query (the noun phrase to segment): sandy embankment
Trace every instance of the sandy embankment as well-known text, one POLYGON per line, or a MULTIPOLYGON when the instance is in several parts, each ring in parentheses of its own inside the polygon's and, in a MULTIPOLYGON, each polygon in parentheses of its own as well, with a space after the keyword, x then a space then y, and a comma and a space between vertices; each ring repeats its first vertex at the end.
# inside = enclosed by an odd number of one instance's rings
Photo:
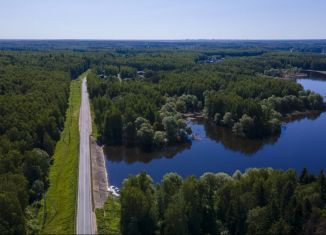
POLYGON ((107 199, 109 194, 108 189, 108 179, 105 164, 105 159, 102 147, 98 144, 95 138, 91 136, 90 139, 91 163, 92 161, 92 176, 93 196, 94 204, 95 208, 100 208, 103 206, 107 199))

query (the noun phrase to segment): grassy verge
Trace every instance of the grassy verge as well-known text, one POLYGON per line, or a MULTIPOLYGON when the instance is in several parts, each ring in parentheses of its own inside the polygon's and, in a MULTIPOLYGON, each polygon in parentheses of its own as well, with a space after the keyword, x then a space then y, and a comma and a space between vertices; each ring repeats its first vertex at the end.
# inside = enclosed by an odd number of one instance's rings
POLYGON ((40 220, 44 221, 41 233, 44 234, 61 234, 74 233, 75 229, 76 196, 77 191, 79 154, 79 114, 81 99, 81 78, 86 74, 82 74, 78 79, 71 82, 69 102, 69 106, 66 113, 66 118, 64 130, 62 131, 60 139, 57 143, 53 157, 53 164, 50 169, 49 178, 50 185, 46 195, 45 204, 43 200, 43 207, 39 216, 40 220))
POLYGON ((96 209, 97 227, 98 234, 102 234, 119 235, 121 234, 120 229, 120 208, 121 210, 119 198, 116 198, 112 196, 109 196, 106 202, 103 207, 104 208, 98 209, 96 209))

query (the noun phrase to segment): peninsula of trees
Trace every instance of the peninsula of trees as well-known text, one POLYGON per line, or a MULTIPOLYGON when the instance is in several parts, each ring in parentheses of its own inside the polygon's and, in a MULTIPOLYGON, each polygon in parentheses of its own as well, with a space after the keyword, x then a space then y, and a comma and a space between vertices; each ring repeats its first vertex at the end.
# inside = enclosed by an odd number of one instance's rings
POLYGON ((89 78, 89 89, 95 113, 95 122, 99 128, 101 141, 110 145, 137 145, 146 150, 150 150, 179 142, 187 141, 191 132, 185 120, 185 114, 199 112, 217 125, 229 128, 236 135, 246 138, 265 138, 280 132, 280 126, 282 121, 294 112, 319 112, 325 109, 323 97, 311 91, 304 90, 302 86, 293 81, 286 78, 288 74, 294 74, 304 69, 326 69, 326 61, 324 56, 313 54, 275 52, 265 53, 254 53, 249 56, 233 57, 232 51, 216 52, 220 56, 225 56, 225 60, 217 60, 211 63, 198 63, 215 52, 198 52, 197 50, 143 50, 128 50, 106 55, 94 65, 92 74, 89 78))

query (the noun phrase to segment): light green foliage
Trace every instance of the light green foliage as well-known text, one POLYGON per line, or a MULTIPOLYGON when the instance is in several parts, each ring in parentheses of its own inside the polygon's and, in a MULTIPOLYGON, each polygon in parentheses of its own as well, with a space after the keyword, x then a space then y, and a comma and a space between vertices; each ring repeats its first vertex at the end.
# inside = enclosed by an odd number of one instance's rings
POLYGON ((186 104, 183 100, 179 99, 176 101, 176 109, 178 112, 185 113, 187 110, 186 104))
POLYGON ((148 123, 142 123, 137 131, 137 138, 141 147, 145 149, 151 147, 153 143, 154 133, 152 126, 148 123))
POLYGON ((222 122, 223 122, 223 124, 229 127, 232 127, 234 123, 234 120, 232 118, 232 114, 229 112, 228 112, 224 114, 222 122))
POLYGON ((242 124, 240 122, 236 122, 238 123, 235 123, 232 129, 232 131, 235 135, 245 137, 245 134, 244 133, 242 124))
POLYGON ((38 217, 38 212, 40 205, 41 204, 37 201, 31 205, 27 206, 25 210, 26 220, 26 224, 25 226, 26 230, 26 234, 39 234, 41 230, 42 226, 41 222, 38 220, 37 215, 38 217))
POLYGON ((135 124, 135 128, 138 129, 140 129, 142 124, 149 124, 148 120, 144 119, 146 118, 141 117, 137 117, 134 123, 135 124))
POLYGON ((168 173, 163 176, 163 177, 161 185, 161 195, 163 198, 163 202, 165 207, 173 200, 174 194, 175 196, 178 192, 182 184, 182 179, 178 174, 174 173, 168 173))
POLYGON ((250 117, 248 115, 244 114, 239 120, 237 123, 235 123, 232 129, 233 133, 234 133, 239 136, 245 137, 247 136, 249 137, 254 135, 254 131, 255 125, 254 120, 250 117))
POLYGON ((172 116, 168 116, 163 118, 162 123, 169 139, 170 140, 174 141, 177 137, 178 125, 177 119, 172 116))
POLYGON ((180 115, 177 110, 176 105, 177 104, 175 104, 173 99, 169 99, 171 100, 169 101, 161 107, 160 112, 161 119, 162 118, 169 116, 179 117, 180 115))
POLYGON ((128 66, 121 66, 120 71, 121 77, 124 78, 134 78, 136 76, 136 72, 137 72, 135 68, 128 66))
POLYGON ((156 145, 159 149, 160 148, 166 145, 168 141, 166 135, 166 133, 162 131, 156 131, 154 134, 153 143, 154 141, 155 147, 156 145))
POLYGON ((119 235, 121 234, 120 226, 120 222, 121 208, 119 198, 115 198, 114 196, 109 196, 106 202, 103 207, 104 208, 96 209, 96 214, 97 230, 98 234, 102 234, 119 235))
POLYGON ((202 108, 198 107, 198 100, 196 96, 187 94, 188 95, 183 95, 178 98, 178 100, 180 100, 184 102, 186 107, 186 112, 190 112, 194 111, 199 110, 202 108))

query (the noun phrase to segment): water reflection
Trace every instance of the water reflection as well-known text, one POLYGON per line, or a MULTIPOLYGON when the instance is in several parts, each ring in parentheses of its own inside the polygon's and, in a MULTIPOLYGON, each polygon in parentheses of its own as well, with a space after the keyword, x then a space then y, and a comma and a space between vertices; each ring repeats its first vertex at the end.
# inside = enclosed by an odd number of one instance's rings
MULTIPOLYGON (((300 172, 304 166, 310 171, 314 173, 318 173, 322 167, 326 165, 326 160, 325 156, 326 148, 325 142, 326 136, 326 113, 317 113, 309 115, 298 115, 282 125, 282 129, 281 134, 264 140, 253 140, 245 139, 234 136, 230 130, 220 127, 216 127, 213 123, 202 121, 194 121, 189 123, 194 133, 199 140, 194 140, 183 145, 173 146, 160 151, 152 152, 144 152, 138 148, 114 147, 109 147, 105 149, 108 161, 106 162, 107 166, 110 185, 115 185, 120 187, 123 180, 130 174, 137 174, 143 170, 150 174, 155 182, 160 181, 166 172, 176 172, 182 176, 194 175, 199 176, 206 172, 226 172, 231 174, 239 168, 242 172, 251 167, 271 167, 277 169, 286 169, 293 168, 300 172)), ((301 84, 305 89, 309 89, 317 92, 326 97, 326 82, 317 80, 299 79, 296 81, 301 84)))
MULTIPOLYGON (((217 126, 210 121, 199 119, 188 122, 188 124, 192 129, 193 134, 198 137, 198 140, 193 140, 185 143, 167 147, 159 151, 145 152, 141 149, 137 147, 113 146, 105 147, 104 150, 106 156, 109 161, 118 163, 119 162, 123 162, 130 164, 137 162, 145 163, 149 163, 154 160, 163 158, 170 159, 186 150, 190 150, 194 142, 204 142, 208 140, 212 140, 218 144, 222 144, 225 149, 240 153, 249 156, 253 155, 267 145, 273 145, 277 142, 281 135, 280 133, 264 139, 248 139, 239 137, 234 135, 231 130, 223 127, 217 126)), ((299 113, 284 121, 287 122, 299 121, 302 119, 315 120, 320 116, 320 112, 305 114, 299 113)), ((283 124, 281 133, 287 129, 286 124, 283 124)))
POLYGON ((173 146, 170 146, 159 151, 145 152, 141 149, 137 147, 114 146, 106 147, 104 148, 104 152, 107 157, 107 159, 113 162, 121 162, 121 161, 125 162, 129 164, 136 162, 148 163, 155 159, 159 159, 164 158, 170 159, 172 158, 179 153, 183 152, 184 150, 189 149, 191 148, 192 142, 190 141, 185 143, 173 146))
POLYGON ((240 152, 247 155, 250 155, 255 153, 263 147, 264 145, 269 144, 273 145, 276 142, 280 135, 279 134, 271 137, 270 138, 255 140, 251 139, 247 139, 235 136, 230 129, 229 129, 222 127, 217 127, 211 122, 207 121, 203 121, 204 128, 207 136, 210 139, 214 140, 218 143, 223 143, 224 147, 231 150, 240 152))
POLYGON ((265 144, 273 144, 278 140, 279 135, 274 136, 267 139, 260 140, 256 140, 241 138, 234 135, 232 133, 228 128, 218 127, 211 122, 203 120, 196 120, 188 123, 188 125, 192 128, 193 134, 197 136, 199 140, 193 140, 185 143, 167 147, 159 151, 145 152, 141 149, 137 147, 113 146, 103 148, 107 158, 112 162, 124 162, 130 164, 137 162, 148 163, 154 160, 163 158, 170 159, 188 149, 191 149, 192 143, 199 142, 204 142, 208 140, 213 140, 217 143, 221 143, 227 149, 239 152, 247 155, 251 155, 262 149, 265 144))

